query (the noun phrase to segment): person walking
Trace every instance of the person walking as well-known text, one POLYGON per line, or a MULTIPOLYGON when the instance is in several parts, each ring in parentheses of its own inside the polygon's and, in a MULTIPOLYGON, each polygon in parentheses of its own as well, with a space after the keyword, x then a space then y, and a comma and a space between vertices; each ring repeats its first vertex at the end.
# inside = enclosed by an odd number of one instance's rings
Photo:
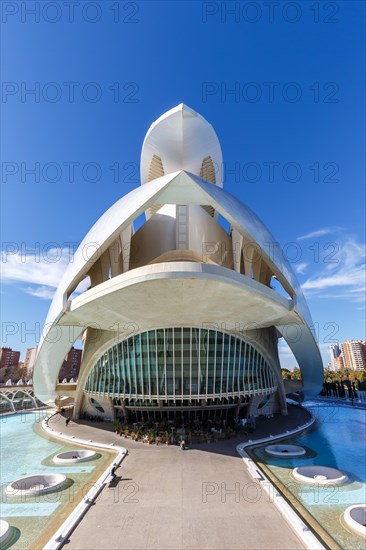
POLYGON ((68 426, 71 420, 70 417, 68 417, 65 422, 66 428, 68 426))
POLYGON ((118 465, 114 464, 112 470, 111 468, 111 472, 112 482, 116 477, 116 472, 117 466, 118 465))

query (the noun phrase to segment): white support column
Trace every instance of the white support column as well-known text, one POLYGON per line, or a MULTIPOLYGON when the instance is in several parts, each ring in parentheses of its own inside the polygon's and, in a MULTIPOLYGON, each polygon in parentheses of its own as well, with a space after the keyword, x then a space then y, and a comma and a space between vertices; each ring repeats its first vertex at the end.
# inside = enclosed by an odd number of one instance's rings
POLYGON ((242 254, 243 240, 243 236, 234 228, 233 227, 231 236, 232 238, 233 260, 234 266, 234 270, 240 273, 241 260, 242 254))
POLYGON ((120 237, 120 242, 122 262, 122 267, 123 273, 129 270, 130 266, 131 245, 132 231, 132 225, 130 225, 121 232, 120 237))

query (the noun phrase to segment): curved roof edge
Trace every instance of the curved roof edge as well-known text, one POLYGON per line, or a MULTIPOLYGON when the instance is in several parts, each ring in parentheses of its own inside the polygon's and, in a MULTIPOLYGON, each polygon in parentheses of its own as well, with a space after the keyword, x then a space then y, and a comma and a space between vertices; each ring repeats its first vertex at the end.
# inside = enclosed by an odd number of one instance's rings
POLYGON ((220 143, 213 127, 204 117, 186 105, 182 103, 160 116, 156 121, 152 123, 146 135, 142 146, 140 166, 141 184, 144 184, 159 176, 182 170, 190 172, 198 176, 202 174, 205 159, 211 158, 215 174, 215 183, 222 188, 223 182, 223 161, 220 143))
MULTIPOLYGON (((231 194, 196 176, 183 171, 161 177, 135 189, 115 203, 92 227, 80 245, 67 269, 55 295, 47 317, 46 326, 57 331, 60 327, 58 322, 67 307, 67 292, 87 273, 91 265, 91 258, 86 258, 82 248, 90 243, 99 244, 95 254, 96 259, 109 247, 119 233, 150 205, 160 199, 165 203, 170 203, 176 199, 177 203, 200 204, 210 203, 241 232, 257 242, 272 265, 289 280, 296 293, 295 311, 304 322, 311 326, 311 317, 295 275, 278 246, 273 247, 273 256, 266 253, 265 248, 272 244, 278 245, 268 229, 252 211, 231 194)), ((304 346, 300 344, 292 346, 295 356, 302 356, 299 362, 302 369, 309 370, 307 386, 317 386, 322 368, 320 354, 308 325, 304 331, 301 341, 307 341, 313 353, 313 367, 308 366, 304 346)), ((49 388, 53 381, 46 383, 46 379, 52 377, 49 371, 49 364, 56 361, 55 347, 52 343, 53 339, 51 333, 43 331, 43 338, 40 344, 36 362, 34 381, 36 387, 44 378, 42 385, 46 384, 49 388)), ((73 344, 68 335, 66 339, 58 343, 61 360, 73 344)), ((77 326, 76 330, 82 331, 84 327, 77 326)))

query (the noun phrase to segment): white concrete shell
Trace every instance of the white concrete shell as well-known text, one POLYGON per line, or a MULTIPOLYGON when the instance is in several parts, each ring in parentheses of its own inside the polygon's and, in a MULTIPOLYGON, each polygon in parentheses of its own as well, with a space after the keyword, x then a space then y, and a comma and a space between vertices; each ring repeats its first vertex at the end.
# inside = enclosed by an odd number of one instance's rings
POLYGON ((220 144, 214 129, 201 115, 183 104, 181 104, 165 113, 152 124, 147 133, 142 146, 140 170, 142 184, 150 181, 149 174, 152 159, 154 155, 160 158, 164 174, 170 174, 178 171, 185 170, 199 176, 202 168, 203 160, 210 157, 214 166, 216 179, 216 184, 222 187, 222 156, 220 144))
MULTIPOLYGON (((219 143, 211 126, 199 116, 184 106, 178 106, 153 124, 145 139, 141 160, 142 185, 119 200, 96 222, 80 245, 66 271, 52 302, 45 325, 44 337, 39 346, 34 372, 33 382, 36 395, 43 401, 53 401, 56 396, 56 385, 58 372, 65 356, 75 341, 87 327, 99 326, 106 333, 103 341, 108 342, 116 331, 115 327, 138 321, 139 330, 182 324, 192 324, 192 303, 195 308, 195 323, 225 323, 226 330, 234 330, 229 323, 255 323, 254 328, 275 326, 288 342, 302 371, 305 392, 311 394, 319 392, 322 382, 322 363, 319 351, 311 330, 311 316, 297 280, 278 243, 255 214, 232 195, 213 183, 203 179, 197 175, 196 136, 206 142, 207 148, 199 150, 199 156, 207 153, 218 163, 222 161, 219 143), (113 264, 110 251, 115 247, 131 243, 131 224, 141 213, 156 205, 184 205, 188 208, 211 207, 231 224, 233 245, 239 247, 240 255, 230 269, 211 261, 208 253, 204 259, 195 253, 194 261, 184 261, 184 254, 194 254, 188 251, 174 251, 180 254, 178 263, 163 255, 155 261, 134 269, 128 268, 124 260, 113 264), (172 165, 165 164, 171 170, 177 168, 175 172, 147 181, 146 171, 149 157, 154 151, 173 155, 172 165), (180 160, 169 151, 169 143, 162 129, 174 133, 188 124, 188 139, 193 141, 187 158, 184 145, 180 160), (79 283, 89 274, 95 279, 92 288, 74 299, 68 299, 79 283), (270 287, 269 281, 273 274, 291 297, 287 300, 270 287), (95 268, 106 271, 111 264, 111 278, 97 278, 95 268), (240 261, 244 264, 249 276, 240 273, 240 261), (195 173, 183 169, 187 164, 195 173), (253 249, 257 255, 257 261, 253 259, 253 249), (176 317, 177 307, 181 315, 176 317)), ((204 212, 203 226, 207 231, 215 221, 204 212)), ((118 336, 121 340, 124 336, 118 327, 118 336)), ((101 343, 100 354, 106 348, 101 343)))

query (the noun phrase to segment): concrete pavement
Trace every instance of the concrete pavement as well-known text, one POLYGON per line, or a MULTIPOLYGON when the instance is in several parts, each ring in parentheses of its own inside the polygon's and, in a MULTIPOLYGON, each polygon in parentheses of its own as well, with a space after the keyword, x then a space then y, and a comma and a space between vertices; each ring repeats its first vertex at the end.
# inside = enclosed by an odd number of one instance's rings
MULTIPOLYGON (((104 489, 70 537, 65 547, 71 550, 114 549, 278 549, 293 550, 304 547, 262 489, 249 475, 240 457, 236 454, 235 446, 247 438, 233 439, 215 444, 198 445, 183 452, 176 446, 167 447, 137 443, 96 427, 71 422, 67 429, 69 433, 78 437, 122 445, 130 451, 117 472, 117 482, 104 489)), ((295 408, 290 416, 260 421, 256 433, 250 436, 253 440, 263 436, 264 432, 275 434, 303 423, 308 419, 307 412, 295 408)))

